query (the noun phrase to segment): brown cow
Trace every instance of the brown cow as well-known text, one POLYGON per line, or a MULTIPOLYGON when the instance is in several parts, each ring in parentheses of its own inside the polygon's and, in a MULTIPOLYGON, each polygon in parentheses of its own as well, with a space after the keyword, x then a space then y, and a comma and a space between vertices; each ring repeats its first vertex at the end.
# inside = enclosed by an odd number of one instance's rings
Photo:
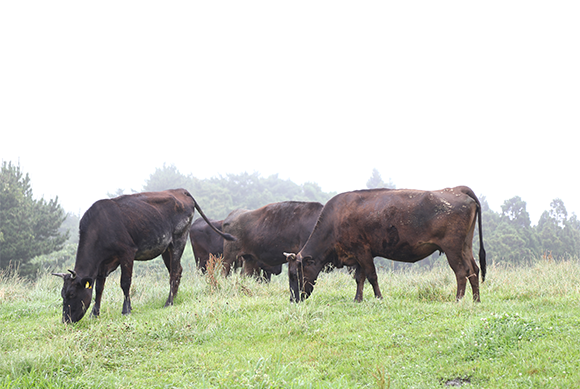
MULTIPOLYGON (((216 257, 223 257, 223 253, 224 237, 214 233, 214 228, 222 231, 223 220, 217 220, 209 219, 212 226, 201 218, 197 218, 192 224, 189 235, 192 246, 197 267, 204 275, 207 270, 207 264, 210 258, 210 254, 216 257)), ((241 259, 234 262, 234 270, 242 266, 242 259, 241 259)))
MULTIPOLYGON (((208 220, 189 192, 183 189, 177 189, 160 192, 150 192, 121 196, 116 198, 100 200, 93 204, 81 218, 79 230, 79 242, 74 270, 69 270, 70 274, 66 273, 54 273, 65 281, 62 289, 63 305, 63 322, 78 322, 83 316, 91 304, 93 285, 96 293, 92 314, 97 317, 100 312, 100 305, 106 277, 121 265, 121 287, 125 296, 122 313, 127 314, 131 313, 130 290, 134 260, 149 260, 161 255, 170 275, 170 292, 165 306, 172 305, 180 283, 182 268, 180 261, 187 239, 195 208, 209 224, 208 220)), ((226 239, 235 239, 216 229, 215 231, 226 239)))
POLYGON ((287 262, 283 251, 298 251, 306 241, 315 224, 323 205, 317 202, 284 201, 284 202, 273 203, 252 211, 240 210, 233 211, 224 221, 222 230, 236 237, 236 241, 224 242, 224 274, 228 274, 233 261, 242 257, 244 261, 244 274, 249 275, 258 275, 260 268, 264 273, 264 279, 269 280, 271 274, 280 274, 282 265, 287 262))
POLYGON ((355 301, 362 301, 365 277, 370 282, 378 299, 382 297, 377 280, 373 258, 378 256, 398 261, 414 263, 438 250, 446 254, 449 264, 455 273, 457 281, 457 300, 465 295, 466 281, 470 281, 474 301, 480 301, 479 290, 479 269, 473 257, 472 242, 475 226, 478 218, 480 246, 479 259, 481 267, 482 282, 485 278, 486 264, 481 224, 481 205, 473 191, 469 187, 461 186, 435 191, 377 189, 347 192, 335 196, 326 204, 309 239, 298 254, 288 254, 291 298, 296 301, 306 298, 311 294, 317 277, 326 263, 333 263, 336 267, 355 266, 357 287, 355 301))
POLYGON ((192 246, 197 267, 204 275, 206 272, 206 266, 209 259, 209 255, 211 254, 217 257, 223 255, 223 245, 224 239, 213 231, 213 227, 221 231, 222 229, 223 220, 214 220, 210 219, 210 224, 201 218, 198 218, 192 223, 189 234, 190 240, 192 246))

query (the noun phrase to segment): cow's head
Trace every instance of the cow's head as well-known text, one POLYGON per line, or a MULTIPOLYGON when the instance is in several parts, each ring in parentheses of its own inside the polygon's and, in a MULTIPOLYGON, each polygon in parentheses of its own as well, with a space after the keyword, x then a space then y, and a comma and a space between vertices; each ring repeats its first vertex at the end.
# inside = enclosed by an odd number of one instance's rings
POLYGON ((88 309, 91 303, 92 296, 93 280, 89 278, 81 278, 77 276, 75 271, 69 270, 70 274, 66 273, 52 273, 56 276, 62 277, 64 281, 63 287, 61 293, 63 300, 63 314, 62 319, 63 323, 77 322, 82 318, 88 309))
POLYGON ((303 257, 301 253, 296 254, 292 253, 284 253, 288 262, 288 266, 289 280, 291 296, 291 301, 298 302, 308 298, 312 292, 317 277, 321 270, 313 258, 309 256, 303 257))

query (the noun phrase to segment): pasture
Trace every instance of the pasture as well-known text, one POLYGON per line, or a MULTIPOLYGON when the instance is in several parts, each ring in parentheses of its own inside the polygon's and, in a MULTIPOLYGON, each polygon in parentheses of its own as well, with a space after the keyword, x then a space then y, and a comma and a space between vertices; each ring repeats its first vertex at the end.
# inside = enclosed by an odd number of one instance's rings
POLYGON ((168 274, 159 258, 152 262, 136 264, 131 292, 133 311, 129 317, 121 315, 123 293, 119 286, 119 273, 115 272, 108 278, 99 318, 86 317, 74 325, 62 325, 61 279, 47 274, 31 284, 6 273, 0 275, 0 388, 343 388, 430 388, 460 386, 470 388, 580 388, 580 261, 576 259, 560 262, 538 260, 525 267, 489 266, 487 280, 481 287, 481 304, 472 303, 470 288, 464 300, 455 304, 456 282, 452 271, 443 259, 431 271, 379 272, 379 280, 384 299, 376 300, 367 282, 363 303, 354 303, 355 282, 349 274, 337 271, 321 275, 311 297, 298 305, 289 302, 288 280, 285 271, 268 285, 235 275, 227 279, 202 276, 186 261, 180 288, 173 307, 163 308, 169 289, 168 274))

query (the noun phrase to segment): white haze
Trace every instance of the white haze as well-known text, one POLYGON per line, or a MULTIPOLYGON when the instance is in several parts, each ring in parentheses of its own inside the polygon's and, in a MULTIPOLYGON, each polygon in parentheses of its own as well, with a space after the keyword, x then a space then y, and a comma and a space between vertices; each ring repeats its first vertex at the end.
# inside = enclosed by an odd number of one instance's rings
POLYGON ((263 176, 274 174, 297 183, 318 182, 324 191, 345 191, 364 188, 373 168, 402 188, 434 189, 468 184, 498 212, 503 201, 517 195, 526 202, 534 224, 553 199, 561 197, 569 212, 580 213, 577 177, 580 118, 580 7, 577 2, 493 1, 487 2, 433 1, 390 2, 302 1, 225 1, 21 2, 0 3, 0 159, 18 164, 30 175, 35 196, 58 199, 67 211, 83 213, 93 202, 120 188, 139 190, 156 167, 174 164, 182 173, 204 178, 231 173, 258 172, 263 176))

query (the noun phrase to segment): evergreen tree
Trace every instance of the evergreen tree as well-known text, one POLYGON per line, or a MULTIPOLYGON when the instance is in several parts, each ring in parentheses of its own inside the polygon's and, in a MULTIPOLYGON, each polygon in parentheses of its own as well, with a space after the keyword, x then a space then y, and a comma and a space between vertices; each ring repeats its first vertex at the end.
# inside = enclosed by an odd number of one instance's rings
POLYGON ((32 191, 28 174, 24 175, 21 171, 19 166, 14 166, 10 163, 3 162, 0 174, 0 268, 4 269, 11 265, 18 267, 21 275, 29 275, 35 272, 35 268, 30 262, 35 256, 50 253, 56 250, 60 250, 68 237, 68 232, 61 233, 59 229, 66 216, 57 199, 47 201, 43 199, 35 200, 32 195, 32 191))
POLYGON ((531 224, 530 216, 526 209, 526 202, 522 200, 519 196, 516 196, 511 199, 505 201, 501 207, 502 211, 502 217, 510 224, 516 227, 525 229, 530 228, 531 224))
POLYGON ((580 255, 580 224, 576 215, 574 213, 568 220, 568 214, 565 206, 562 200, 557 198, 551 202, 551 210, 543 212, 536 228, 538 236, 540 249, 543 255, 555 258, 565 258, 569 256, 576 256, 580 255))
POLYGON ((554 256, 558 257, 561 253, 565 252, 564 245, 560 238, 561 232, 561 227, 558 226, 558 222, 551 216, 549 211, 544 211, 541 216, 536 228, 540 244, 540 248, 543 255, 551 257, 554 256))
MULTIPOLYGON (((490 263, 502 261, 517 263, 536 257, 538 254, 538 246, 536 233, 532 227, 529 215, 526 209, 526 202, 517 196, 505 201, 501 207, 502 213, 497 213, 490 209, 485 196, 480 196, 480 202, 482 205, 482 216, 484 236, 484 243, 487 253, 487 258, 490 263)), ((479 249, 479 241, 477 232, 474 236, 474 247, 476 253, 479 249)))
POLYGON ((367 182, 366 185, 368 189, 380 188, 384 188, 395 189, 396 187, 393 182, 389 179, 389 183, 385 183, 382 178, 380 174, 376 168, 374 168, 372 172, 371 176, 367 182))
POLYGON ((559 227, 564 227, 565 223, 567 220, 567 211, 563 201, 557 197, 550 203, 550 207, 549 216, 556 222, 559 227))
POLYGON ((153 174, 152 173, 143 187, 143 191, 160 191, 170 189, 175 189, 182 188, 189 189, 192 185, 194 179, 190 176, 186 176, 179 172, 179 170, 173 165, 167 166, 164 164, 162 168, 157 168, 153 174))

